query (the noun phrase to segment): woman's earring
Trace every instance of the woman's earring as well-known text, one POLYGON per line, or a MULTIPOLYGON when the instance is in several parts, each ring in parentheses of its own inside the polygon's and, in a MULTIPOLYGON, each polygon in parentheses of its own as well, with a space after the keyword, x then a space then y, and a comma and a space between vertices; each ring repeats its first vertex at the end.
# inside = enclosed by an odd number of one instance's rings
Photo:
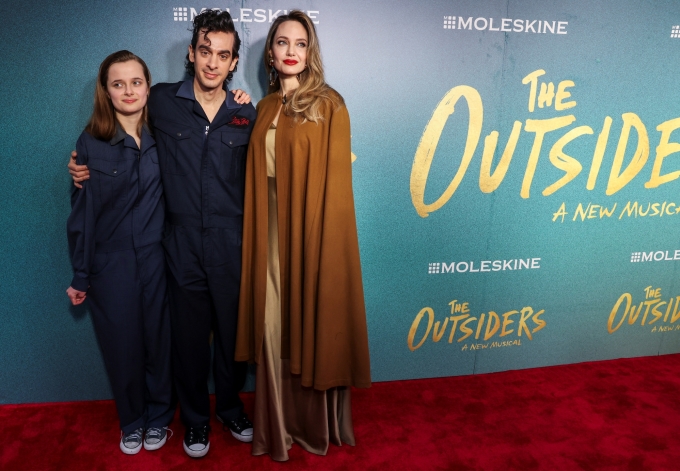
POLYGON ((270 68, 269 79, 269 84, 270 86, 274 86, 276 80, 278 75, 276 71, 273 67, 273 62, 274 64, 273 58, 270 53, 269 58, 269 64, 270 68))

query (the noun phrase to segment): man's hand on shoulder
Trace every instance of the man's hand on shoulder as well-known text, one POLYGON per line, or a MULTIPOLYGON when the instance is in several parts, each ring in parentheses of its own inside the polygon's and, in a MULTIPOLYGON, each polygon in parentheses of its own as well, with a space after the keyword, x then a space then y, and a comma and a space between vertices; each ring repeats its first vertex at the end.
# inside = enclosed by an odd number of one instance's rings
POLYGON ((77 153, 74 149, 71 154, 71 158, 68 165, 69 172, 72 176, 74 182, 74 186, 78 188, 82 188, 81 182, 89 179, 89 168, 85 165, 77 165, 76 163, 77 153))

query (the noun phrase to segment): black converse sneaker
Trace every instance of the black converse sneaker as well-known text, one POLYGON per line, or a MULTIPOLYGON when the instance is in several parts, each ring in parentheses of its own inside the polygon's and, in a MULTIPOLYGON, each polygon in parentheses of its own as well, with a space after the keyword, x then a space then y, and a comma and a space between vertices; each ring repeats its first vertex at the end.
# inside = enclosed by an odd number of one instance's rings
POLYGON ((129 455, 136 454, 140 451, 142 447, 143 436, 144 430, 141 428, 139 428, 127 434, 121 433, 120 448, 122 452, 129 455))
POLYGON ((217 419, 224 424, 224 430, 228 429, 237 440, 244 442, 252 442, 253 438, 253 426, 243 410, 235 420, 230 420, 224 421, 218 414, 217 419))
POLYGON ((146 430, 143 445, 145 449, 151 451, 156 450, 160 448, 166 443, 168 436, 168 432, 173 433, 166 427, 151 427, 146 430))
POLYGON ((187 454, 188 455, 193 458, 199 458, 204 456, 208 453, 210 445, 209 438, 210 426, 208 425, 198 427, 187 427, 185 433, 183 444, 184 449, 187 454))

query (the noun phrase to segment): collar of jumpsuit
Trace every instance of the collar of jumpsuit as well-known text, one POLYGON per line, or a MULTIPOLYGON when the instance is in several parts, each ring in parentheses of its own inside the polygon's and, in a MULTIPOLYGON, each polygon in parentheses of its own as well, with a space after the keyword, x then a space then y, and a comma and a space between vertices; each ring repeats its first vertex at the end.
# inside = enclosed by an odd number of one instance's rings
MULTIPOLYGON (((193 79, 184 81, 180 86, 179 90, 177 91, 176 96, 182 98, 189 99, 193 101, 196 101, 193 85, 193 79)), ((236 102, 234 98, 234 94, 230 92, 225 80, 223 84, 223 88, 226 92, 226 97, 225 101, 228 109, 241 108, 241 106, 236 102)))

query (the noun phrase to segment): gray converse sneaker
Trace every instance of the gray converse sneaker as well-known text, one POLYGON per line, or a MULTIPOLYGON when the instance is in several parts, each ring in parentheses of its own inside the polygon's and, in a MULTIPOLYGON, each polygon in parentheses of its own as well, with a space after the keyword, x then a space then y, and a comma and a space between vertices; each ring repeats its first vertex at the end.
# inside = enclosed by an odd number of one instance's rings
POLYGON ((142 437, 144 432, 142 428, 139 428, 127 434, 121 433, 120 448, 123 453, 130 455, 138 453, 142 447, 142 437))
POLYGON ((143 445, 145 450, 151 451, 156 450, 160 448, 166 443, 168 436, 168 431, 172 435, 172 431, 167 428, 169 427, 151 427, 146 430, 143 445))

